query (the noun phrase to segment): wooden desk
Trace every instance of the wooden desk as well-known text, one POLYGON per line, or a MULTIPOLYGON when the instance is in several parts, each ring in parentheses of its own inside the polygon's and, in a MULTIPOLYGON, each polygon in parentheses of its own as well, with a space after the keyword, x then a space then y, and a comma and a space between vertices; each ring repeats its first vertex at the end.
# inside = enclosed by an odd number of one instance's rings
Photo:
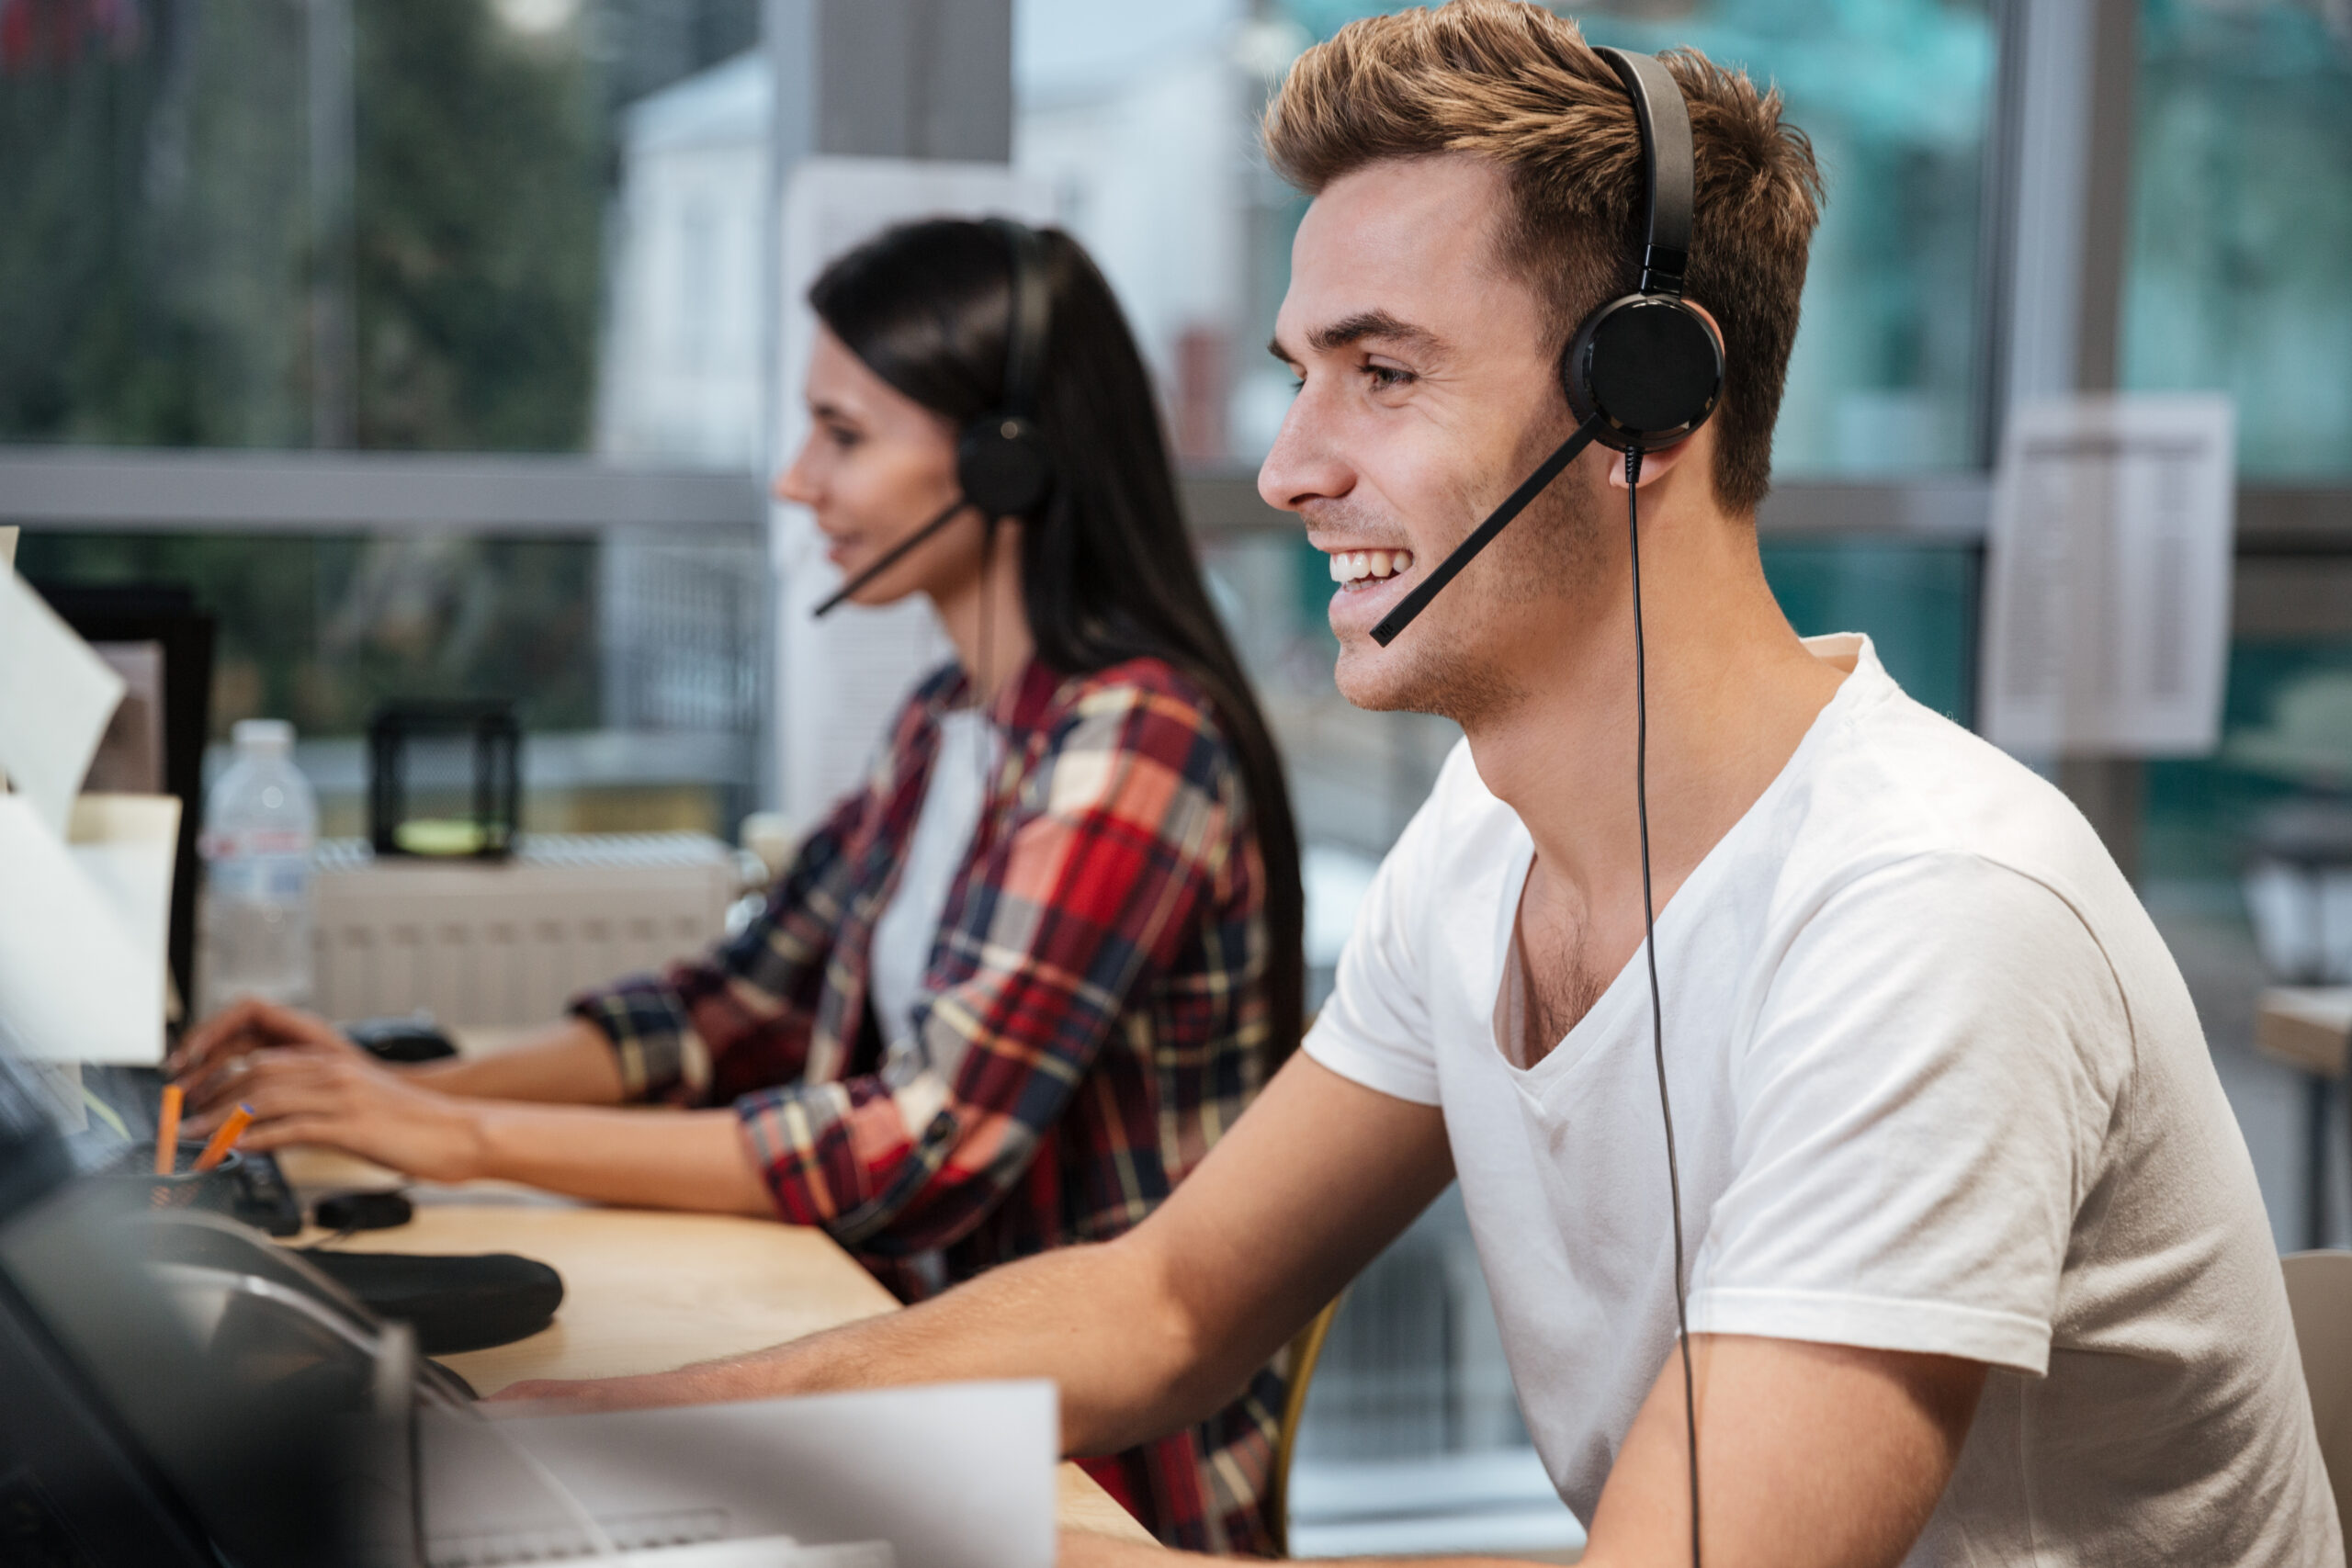
POLYGON ((2325 1078, 2341 1078, 2346 1074, 2347 1047, 2352 1045, 2352 987, 2274 987, 2264 989, 2257 1003, 2256 1043, 2263 1054, 2325 1078))
MULTIPOLYGON (((547 1262, 563 1277, 567 1293, 555 1323, 538 1334, 504 1347, 442 1358, 484 1396, 526 1378, 590 1379, 656 1371, 757 1349, 823 1328, 899 1309, 894 1298, 828 1235, 814 1229, 737 1217, 594 1207, 485 1183, 474 1188, 422 1190, 414 1221, 404 1227, 358 1234, 336 1245, 340 1250, 458 1254, 505 1251, 547 1262)), ((1060 1521, 1064 1526, 1146 1542, 1150 1536, 1076 1465, 1060 1470, 1060 1521)), ((392 1173, 327 1151, 294 1150, 281 1156, 281 1165, 298 1190, 321 1190, 398 1184, 392 1173)), ((300 1246, 327 1239, 314 1229, 298 1239, 300 1246)))
POLYGON ((2352 987, 2274 987, 2264 989, 2257 1002, 2255 1042, 2261 1054, 2307 1074, 2306 1247, 2318 1249, 2327 1245, 2330 1187, 2326 1154, 2332 1082, 2346 1077, 2348 1054, 2352 1054, 2352 987))

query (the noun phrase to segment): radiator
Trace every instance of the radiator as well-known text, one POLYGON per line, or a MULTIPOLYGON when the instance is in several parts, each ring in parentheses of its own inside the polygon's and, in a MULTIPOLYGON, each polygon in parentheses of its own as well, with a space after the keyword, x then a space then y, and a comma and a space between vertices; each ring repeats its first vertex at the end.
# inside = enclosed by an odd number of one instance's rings
POLYGON ((718 940, 739 886, 736 855, 718 840, 694 832, 616 835, 527 834, 512 860, 503 863, 374 858, 363 840, 329 840, 320 844, 314 885, 315 1010, 338 1021, 428 1010, 441 1023, 461 1027, 528 1024, 555 1021, 577 991, 700 951, 718 940))

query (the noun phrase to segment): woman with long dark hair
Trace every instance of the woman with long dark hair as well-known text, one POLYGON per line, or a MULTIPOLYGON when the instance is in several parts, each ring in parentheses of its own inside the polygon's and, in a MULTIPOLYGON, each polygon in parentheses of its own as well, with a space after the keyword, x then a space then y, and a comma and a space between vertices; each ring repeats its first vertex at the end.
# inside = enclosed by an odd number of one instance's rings
MULTIPOLYGON (((1193 1169, 1299 1039, 1303 975, 1298 846, 1276 751, 1193 558, 1146 371, 1109 287, 1076 243, 1057 231, 941 220, 898 228, 829 266, 810 293, 820 324, 807 382, 812 433, 776 489, 811 510, 859 604, 927 595, 958 653, 910 695, 868 776, 800 846, 757 920, 707 957, 576 998, 565 1021, 513 1052, 398 1070, 377 1065, 322 1021, 258 1002, 237 1003, 192 1032, 175 1064, 206 1127, 240 1099, 257 1112, 247 1144, 330 1143, 427 1179, 508 1178, 610 1202, 761 1213, 824 1227, 910 1302, 1012 1258, 1129 1230, 1193 1169), (967 502, 1009 410, 1035 474, 1004 514, 967 502), (672 1101, 689 1113, 651 1118, 592 1108, 625 1100, 672 1101)), ((1268 1550, 1260 1506, 1283 1386, 1271 1369, 1212 1420, 1088 1467, 1167 1542, 1197 1550, 1268 1550)))

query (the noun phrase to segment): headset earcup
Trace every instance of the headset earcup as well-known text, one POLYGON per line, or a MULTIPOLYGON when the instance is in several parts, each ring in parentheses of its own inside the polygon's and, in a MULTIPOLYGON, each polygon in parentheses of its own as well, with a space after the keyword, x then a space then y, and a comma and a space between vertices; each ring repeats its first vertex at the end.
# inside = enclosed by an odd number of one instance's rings
POLYGON ((1564 390, 1578 421, 1600 416, 1600 442, 1620 450, 1662 446, 1686 437, 1712 414, 1722 392, 1724 364, 1720 343, 1705 320, 1678 299, 1637 293, 1616 299, 1588 317, 1570 344, 1561 367, 1564 390))
POLYGON ((990 518, 1026 516, 1044 502, 1051 489, 1053 466, 1041 434, 1028 420, 1007 414, 993 414, 974 422, 962 431, 957 448, 957 470, 964 495, 990 518))

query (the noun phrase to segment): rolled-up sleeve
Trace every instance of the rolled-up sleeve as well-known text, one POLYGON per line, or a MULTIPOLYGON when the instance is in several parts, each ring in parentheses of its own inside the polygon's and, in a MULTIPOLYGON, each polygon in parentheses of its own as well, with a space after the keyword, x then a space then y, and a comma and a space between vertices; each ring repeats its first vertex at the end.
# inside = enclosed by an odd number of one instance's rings
MULTIPOLYGON (((973 877, 952 906, 940 976, 956 976, 926 998, 914 1013, 916 1048, 873 1075, 754 1093, 737 1102, 748 1136, 785 1218, 824 1226, 847 1244, 899 1255, 946 1246, 967 1234, 1022 1179, 1134 996, 1209 923, 1197 919, 1205 900, 1252 870, 1237 863, 1239 774, 1204 703, 1159 684, 1109 684, 1080 698, 1052 740, 1052 759, 988 877, 973 877)), ((1159 1145, 1156 1127, 1132 1126, 1126 1138, 1140 1159, 1159 1145)), ((1237 980, 1257 956, 1228 954, 1237 980)))

